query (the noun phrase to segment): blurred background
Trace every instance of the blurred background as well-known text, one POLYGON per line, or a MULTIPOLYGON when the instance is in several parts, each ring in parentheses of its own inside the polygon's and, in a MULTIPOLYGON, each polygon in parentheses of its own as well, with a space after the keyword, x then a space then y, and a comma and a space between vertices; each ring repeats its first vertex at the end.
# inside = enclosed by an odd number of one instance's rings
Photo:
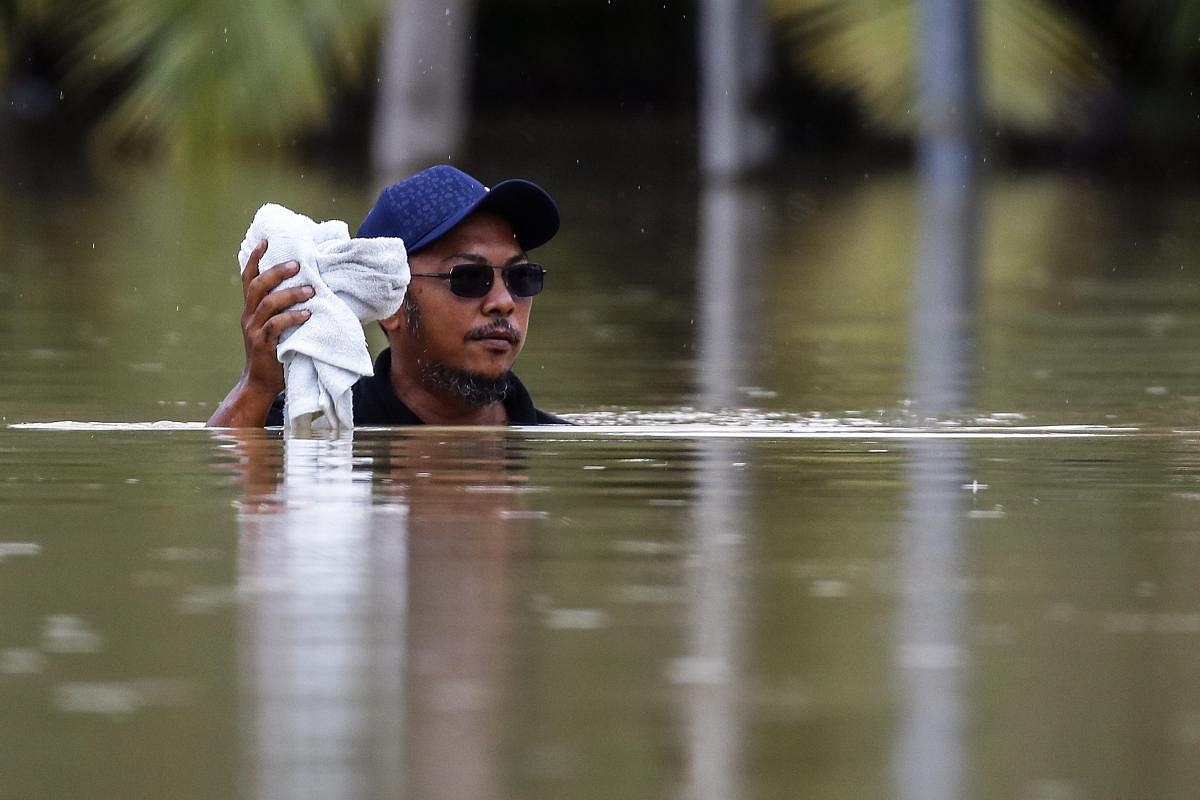
MULTIPOLYGON (((602 0, 485 0, 436 4, 358 0, 338 5, 300 0, 269 0, 249 6, 169 0, 56 2, 52 0, 11 0, 2 7, 0 57, 5 95, 3 136, 10 167, 44 156, 73 174, 78 161, 144 160, 167 156, 194 165, 219 154, 284 155, 298 162, 321 162, 345 171, 391 166, 397 151, 415 162, 469 156, 486 165, 492 142, 544 145, 595 117, 679 127, 678 149, 695 150, 701 71, 714 61, 718 69, 751 72, 748 103, 770 123, 777 154, 903 163, 916 125, 918 5, 910 0, 743 0, 643 3, 602 0), (428 125, 443 106, 450 124, 436 147, 416 138, 371 144, 393 115, 428 125), (707 18, 742 28, 738 62, 721 62, 717 48, 699 46, 707 18)), ((1005 2, 978 2, 978 43, 987 151, 1004 166, 1063 166, 1180 176, 1198 168, 1189 151, 1196 131, 1199 10, 1191 0, 1017 0, 1005 2)))
POLYGON ((537 256, 551 269, 551 290, 539 298, 535 332, 519 366, 542 406, 570 413, 612 407, 651 410, 703 405, 828 412, 899 408, 914 395, 917 307, 961 306, 946 335, 971 343, 962 353, 940 355, 969 393, 951 403, 1074 420, 1106 412, 1138 418, 1166 405, 1169 419, 1191 408, 1191 369, 1200 205, 1196 194, 1200 4, 1189 0, 984 0, 954 34, 972 46, 955 57, 923 12, 911 0, 796 0, 638 3, 621 0, 482 0, 478 2, 189 2, 185 0, 11 0, 0 7, 0 227, 10 256, 0 268, 2 412, 11 419, 203 419, 238 374, 241 358, 234 251, 256 207, 279 201, 314 217, 360 221, 380 187, 431 163, 452 161, 491 183, 515 175, 538 180, 561 201, 564 231, 537 256), (963 149, 971 191, 937 211, 921 177, 944 140, 963 149), (920 265, 940 259, 962 285, 945 297, 919 298, 920 265), (1101 367, 1135 375, 1102 393, 1075 383, 1101 367), (958 250, 933 258, 935 231, 959 230, 958 250), (961 86, 940 87, 920 75, 961 75, 961 86), (921 53, 961 59, 939 67, 921 53))
POLYGON ((0 800, 73 797, 758 798, 1194 798, 1200 777, 1200 537, 1200 287, 1199 0, 392 0, 0 0, 0 800), (386 183, 448 161, 486 181, 530 177, 560 201, 563 231, 533 255, 549 272, 517 370, 541 407, 585 424, 570 428, 357 430, 353 441, 283 439, 278 431, 199 429, 243 367, 236 250, 257 207, 268 201, 355 227, 386 183))

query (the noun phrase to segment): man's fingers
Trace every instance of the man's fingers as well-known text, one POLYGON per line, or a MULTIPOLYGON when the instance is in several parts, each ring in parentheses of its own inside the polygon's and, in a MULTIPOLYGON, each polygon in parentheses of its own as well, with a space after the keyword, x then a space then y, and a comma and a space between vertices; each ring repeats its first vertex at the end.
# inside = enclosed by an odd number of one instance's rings
POLYGON ((242 275, 245 304, 242 319, 244 334, 248 348, 257 349, 260 341, 274 347, 287 330, 302 323, 310 317, 310 311, 301 309, 287 311, 292 307, 309 299, 315 294, 311 286, 297 286, 275 291, 283 282, 297 274, 301 268, 297 261, 284 262, 265 269, 261 268, 261 260, 267 248, 265 239, 252 251, 242 275))
POLYGON ((245 267, 242 272, 242 279, 244 294, 246 294, 252 281, 260 275, 259 266, 262 255, 265 253, 268 245, 267 241, 263 240, 252 250, 245 267))
POLYGON ((301 324, 309 318, 311 312, 307 310, 298 310, 278 314, 270 318, 262 327, 262 335, 267 344, 275 346, 284 332, 293 327, 301 324))
POLYGON ((294 261, 288 261, 264 270, 246 284, 245 291, 246 310, 253 309, 260 305, 267 296, 284 281, 298 273, 301 265, 294 261))
POLYGON ((313 289, 306 285, 269 293, 260 301, 254 309, 249 321, 250 326, 255 327, 265 325, 268 320, 289 308, 310 299, 313 295, 313 289))
POLYGON ((252 338, 261 334, 269 325, 274 333, 274 340, 278 339, 280 333, 292 325, 298 324, 297 320, 307 319, 309 312, 305 310, 287 311, 292 307, 313 297, 313 290, 307 285, 269 293, 254 310, 244 324, 246 335, 252 338), (282 328, 275 327, 281 324, 273 321, 281 318, 285 321, 282 328), (295 314, 303 314, 303 317, 296 317, 295 314))
POLYGON ((262 271, 251 283, 256 288, 260 287, 264 289, 264 293, 269 292, 274 289, 286 279, 297 274, 301 268, 297 261, 288 261, 273 266, 262 271))

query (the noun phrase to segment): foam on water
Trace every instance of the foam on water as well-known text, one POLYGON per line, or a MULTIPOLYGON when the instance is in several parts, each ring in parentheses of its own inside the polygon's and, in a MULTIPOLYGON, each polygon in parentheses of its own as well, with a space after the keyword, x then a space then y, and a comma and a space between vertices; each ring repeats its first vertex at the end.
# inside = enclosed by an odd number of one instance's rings
POLYGON ((198 430, 206 428, 204 422, 182 422, 166 420, 151 422, 102 422, 65 420, 61 421, 14 423, 7 425, 10 429, 33 430, 92 431, 187 430, 198 430))
MULTIPOLYGON (((628 436, 659 438, 909 438, 1047 438, 1125 435, 1147 432, 1137 427, 1096 424, 1022 425, 1023 415, 1006 412, 983 416, 932 419, 909 416, 867 418, 853 413, 841 418, 827 417, 819 414, 767 413, 749 409, 715 412, 681 410, 647 412, 627 410, 565 414, 572 426, 546 426, 517 428, 526 432, 579 435, 628 436)), ((204 423, 163 420, 151 422, 63 421, 11 423, 9 429, 49 431, 123 432, 134 431, 182 431, 205 430, 204 423)), ((385 427, 361 427, 360 432, 393 430, 385 427)))
POLYGON ((554 432, 669 438, 968 438, 1030 437, 1041 438, 1117 435, 1142 432, 1140 428, 1097 424, 1043 425, 1022 424, 1026 415, 1013 412, 998 412, 990 415, 937 418, 926 418, 907 413, 880 413, 870 418, 859 412, 848 412, 843 417, 830 417, 817 413, 764 412, 754 409, 736 409, 713 412, 684 408, 679 410, 646 412, 627 410, 594 412, 563 415, 574 424, 571 428, 554 427, 554 432))

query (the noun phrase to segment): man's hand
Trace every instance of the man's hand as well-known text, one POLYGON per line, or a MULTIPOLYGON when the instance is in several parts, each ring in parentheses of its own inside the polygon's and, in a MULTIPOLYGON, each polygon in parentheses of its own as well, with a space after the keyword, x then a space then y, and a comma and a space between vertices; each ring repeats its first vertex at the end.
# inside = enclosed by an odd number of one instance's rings
POLYGON ((281 283, 299 272, 299 264, 294 261, 282 263, 260 272, 260 260, 267 247, 267 242, 263 241, 252 251, 242 275, 244 307, 241 319, 246 362, 243 380, 256 389, 270 394, 272 398, 284 389, 283 368, 276 355, 279 339, 285 331, 304 322, 311 314, 306 310, 287 311, 289 307, 313 297, 312 286, 299 286, 276 292, 272 291, 281 283))
POLYGON ((299 272, 299 263, 292 261, 276 265, 260 272, 260 261, 268 244, 264 240, 252 252, 242 273, 244 304, 241 320, 246 361, 241 378, 206 424, 215 427, 262 427, 274 398, 284 389, 284 372, 276 354, 279 339, 283 333, 307 320, 311 313, 306 310, 287 311, 291 306, 311 298, 315 292, 311 286, 299 286, 275 292, 276 286, 299 272))

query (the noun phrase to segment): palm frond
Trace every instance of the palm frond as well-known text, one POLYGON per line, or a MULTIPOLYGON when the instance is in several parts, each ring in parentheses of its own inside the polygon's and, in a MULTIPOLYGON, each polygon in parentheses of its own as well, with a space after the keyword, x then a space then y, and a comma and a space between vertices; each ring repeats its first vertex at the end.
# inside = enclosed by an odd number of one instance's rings
POLYGON ((359 67, 360 54, 368 51, 381 9, 381 0, 356 0, 335 4, 314 0, 116 0, 84 0, 76 17, 80 35, 78 47, 71 53, 69 77, 80 86, 91 86, 117 76, 128 82, 126 90, 105 117, 96 133, 104 148, 128 141, 165 142, 171 149, 204 152, 247 141, 274 147, 301 130, 313 128, 328 119, 333 85, 359 67))
MULTIPOLYGON (((1109 71, 1079 23, 1056 10, 1049 0, 980 0, 980 65, 985 112, 1001 125, 1033 131, 1080 128, 1086 121, 1086 99, 1105 85, 1109 71)), ((850 91, 868 115, 887 131, 910 132, 915 128, 917 39, 915 0, 770 0, 769 8, 798 67, 829 88, 850 91)))

